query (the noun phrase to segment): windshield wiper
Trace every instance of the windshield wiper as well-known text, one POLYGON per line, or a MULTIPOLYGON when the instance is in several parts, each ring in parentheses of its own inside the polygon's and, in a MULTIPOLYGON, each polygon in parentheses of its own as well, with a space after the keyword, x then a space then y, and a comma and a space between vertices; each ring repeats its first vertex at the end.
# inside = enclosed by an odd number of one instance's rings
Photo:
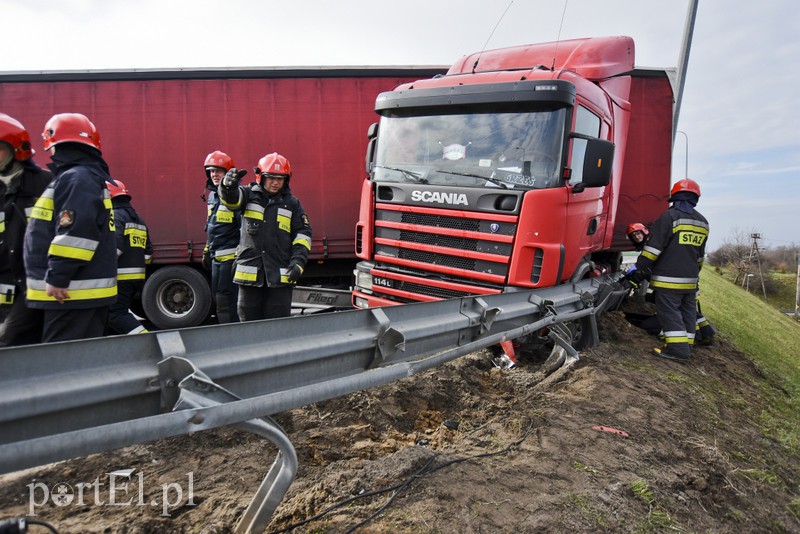
POLYGON ((419 183, 427 184, 428 182, 424 177, 423 179, 424 173, 419 173, 401 168, 392 167, 376 165, 376 168, 380 168, 388 170, 395 171, 402 173, 406 177, 412 179, 414 182, 419 183))
POLYGON ((435 169, 436 172, 447 174, 470 177, 482 179, 486 181, 503 187, 507 189, 511 188, 508 183, 496 178, 483 176, 478 174, 466 173, 459 172, 441 169, 435 169))

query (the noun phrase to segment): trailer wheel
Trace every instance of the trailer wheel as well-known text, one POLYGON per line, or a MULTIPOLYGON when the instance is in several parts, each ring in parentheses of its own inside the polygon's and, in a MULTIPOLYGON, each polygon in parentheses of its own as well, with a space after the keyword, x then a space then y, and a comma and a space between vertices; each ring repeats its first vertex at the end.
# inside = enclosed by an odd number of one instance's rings
POLYGON ((143 307, 148 319, 160 329, 172 329, 196 326, 200 325, 208 316, 211 305, 211 292, 210 287, 205 277, 194 269, 184 266, 168 266, 157 270, 150 276, 145 284, 142 294, 143 307))

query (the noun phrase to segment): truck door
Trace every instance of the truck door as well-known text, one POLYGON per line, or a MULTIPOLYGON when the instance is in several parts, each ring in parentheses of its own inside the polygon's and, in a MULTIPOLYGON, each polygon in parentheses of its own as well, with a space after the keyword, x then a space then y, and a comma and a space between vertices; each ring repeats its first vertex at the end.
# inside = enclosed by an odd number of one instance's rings
MULTIPOLYGON (((571 141, 569 166, 572 170, 568 185, 569 190, 567 212, 567 223, 565 227, 565 250, 577 251, 565 259, 564 275, 571 275, 581 258, 602 247, 603 241, 603 231, 607 217, 608 205, 606 198, 606 187, 586 187, 582 177, 587 144, 586 139, 573 136, 571 141)), ((594 138, 607 137, 608 126, 601 120, 600 116, 582 104, 578 104, 575 109, 573 133, 594 138)))

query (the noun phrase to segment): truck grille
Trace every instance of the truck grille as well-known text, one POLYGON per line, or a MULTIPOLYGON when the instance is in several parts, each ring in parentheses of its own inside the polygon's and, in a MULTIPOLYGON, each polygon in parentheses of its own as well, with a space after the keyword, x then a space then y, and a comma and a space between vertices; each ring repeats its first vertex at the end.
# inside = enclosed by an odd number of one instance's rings
POLYGON ((423 294, 444 299, 463 297, 469 295, 469 293, 464 291, 459 291, 409 282, 400 282, 396 287, 397 289, 417 294, 423 294))
MULTIPOLYGON (((421 272, 435 273, 434 279, 442 279, 466 285, 501 288, 508 274, 508 261, 512 252, 512 240, 516 230, 516 218, 507 214, 480 213, 481 218, 459 217, 442 214, 404 212, 399 210, 378 208, 376 212, 374 249, 377 260, 388 269, 391 264, 421 272)), ((404 282, 403 287, 404 291, 446 298, 462 296, 469 293, 435 287, 436 282, 432 281, 430 287, 423 279, 420 284, 404 282)))
POLYGON ((469 219, 447 216, 433 215, 417 213, 401 213, 401 222, 411 224, 433 227, 447 228, 461 230, 478 231, 480 226, 480 220, 469 219))

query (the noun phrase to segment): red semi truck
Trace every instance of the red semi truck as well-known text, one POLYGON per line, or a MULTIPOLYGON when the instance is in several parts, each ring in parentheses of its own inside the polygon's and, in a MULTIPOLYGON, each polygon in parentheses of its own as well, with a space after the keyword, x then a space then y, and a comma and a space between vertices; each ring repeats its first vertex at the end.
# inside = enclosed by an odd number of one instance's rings
POLYGON ((673 127, 673 70, 635 68, 634 43, 630 37, 597 37, 484 51, 461 58, 445 75, 407 83, 378 96, 375 107, 381 121, 371 126, 367 157, 369 179, 363 183, 355 249, 362 260, 357 266, 353 303, 362 308, 553 286, 618 269, 622 250, 631 250, 624 233, 629 222, 651 223, 666 207, 670 182, 673 127))
MULTIPOLYGON (((88 116, 100 131, 103 154, 110 167, 111 175, 123 181, 131 192, 133 204, 148 224, 155 254, 142 297, 142 312, 160 329, 199 325, 208 317, 212 303, 207 276, 199 267, 205 242, 204 161, 207 154, 218 149, 231 155, 239 168, 252 169, 261 156, 277 150, 291 161, 294 172, 292 187, 310 217, 314 236, 310 262, 301 284, 350 289, 355 262, 353 229, 357 221, 367 128, 374 119, 373 105, 377 95, 402 83, 445 72, 446 68, 428 67, 337 68, 94 71, 0 73, 0 110, 21 121, 31 133, 40 166, 50 162, 39 135, 46 121, 55 113, 80 112, 88 116)), ((314 290, 295 293, 313 304, 328 304, 331 296, 314 290)))

